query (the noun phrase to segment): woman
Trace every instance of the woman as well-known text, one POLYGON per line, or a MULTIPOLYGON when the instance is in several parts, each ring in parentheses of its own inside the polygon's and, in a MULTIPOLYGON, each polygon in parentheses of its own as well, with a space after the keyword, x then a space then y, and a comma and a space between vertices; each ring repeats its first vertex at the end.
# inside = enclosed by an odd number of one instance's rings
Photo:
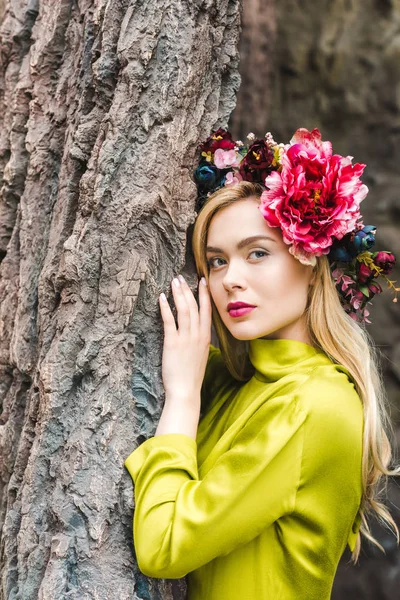
POLYGON ((397 292, 387 275, 395 262, 391 252, 370 253, 375 227, 362 225, 357 207, 368 191, 359 178, 364 165, 351 165, 350 159, 332 155, 330 144, 321 140, 319 131, 298 130, 288 146, 277 145, 268 133, 265 141, 251 139, 250 148, 232 140, 230 134, 220 129, 201 146, 202 156, 196 176, 201 201, 206 200, 199 212, 193 233, 193 248, 198 272, 207 285, 199 285, 199 306, 183 277, 175 279, 172 287, 178 325, 164 296, 159 297, 164 326, 163 373, 165 404, 155 435, 140 445, 125 462, 135 484, 134 540, 139 569, 151 577, 178 578, 187 575, 189 600, 328 600, 340 557, 348 544, 355 562, 360 552, 360 531, 381 548, 371 535, 365 514, 373 512, 394 528, 399 542, 398 528, 378 496, 380 478, 400 471, 388 471, 392 451, 385 431, 390 429, 372 341, 356 320, 368 321, 366 303, 380 288, 374 277, 383 276, 397 292), (210 345, 211 321, 215 327, 221 349, 210 345))

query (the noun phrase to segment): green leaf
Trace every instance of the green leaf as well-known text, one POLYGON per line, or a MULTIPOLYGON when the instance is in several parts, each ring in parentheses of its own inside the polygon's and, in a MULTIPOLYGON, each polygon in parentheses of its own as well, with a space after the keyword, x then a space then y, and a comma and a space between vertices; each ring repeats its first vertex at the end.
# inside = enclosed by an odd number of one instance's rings
POLYGON ((357 288, 367 297, 371 296, 370 295, 370 293, 368 287, 364 285, 362 285, 357 288))

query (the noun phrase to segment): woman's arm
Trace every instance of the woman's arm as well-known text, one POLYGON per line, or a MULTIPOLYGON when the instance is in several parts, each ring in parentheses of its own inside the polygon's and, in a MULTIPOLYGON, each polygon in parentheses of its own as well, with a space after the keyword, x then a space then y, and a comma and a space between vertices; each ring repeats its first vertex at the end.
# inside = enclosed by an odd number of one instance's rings
POLYGON ((211 304, 207 287, 200 282, 199 289, 200 311, 194 296, 181 274, 178 279, 174 279, 172 285, 174 300, 177 308, 179 329, 176 328, 174 317, 167 301, 160 295, 160 308, 164 324, 164 342, 162 363, 163 381, 165 392, 165 402, 155 436, 171 433, 182 433, 196 439, 197 430, 200 417, 201 399, 201 387, 208 358, 211 333, 211 304))
POLYGON ((198 426, 200 414, 200 392, 196 398, 190 398, 174 396, 170 398, 166 397, 164 407, 154 436, 157 436, 170 433, 181 433, 189 436, 196 440, 198 426))
POLYGON ((293 511, 300 475, 304 434, 303 425, 306 414, 298 408, 296 397, 284 395, 265 402, 249 419, 232 441, 229 449, 220 456, 210 470, 200 480, 198 470, 196 441, 186 435, 172 434, 150 438, 140 445, 124 462, 135 484, 134 543, 139 568, 146 576, 162 578, 179 578, 209 562, 218 556, 223 556, 256 537, 277 519, 293 511))

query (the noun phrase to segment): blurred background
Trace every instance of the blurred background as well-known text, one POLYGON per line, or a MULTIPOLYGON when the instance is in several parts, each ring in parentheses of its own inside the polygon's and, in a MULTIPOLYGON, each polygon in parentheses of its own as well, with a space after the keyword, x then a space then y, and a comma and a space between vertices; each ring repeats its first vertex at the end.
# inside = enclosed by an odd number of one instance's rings
MULTIPOLYGON (((377 225, 376 249, 393 251, 399 263, 389 278, 400 282, 400 0, 244 0, 240 51, 240 71, 242 80, 236 108, 231 117, 229 127, 235 139, 245 139, 249 131, 260 137, 270 130, 277 142, 287 143, 298 127, 319 128, 324 140, 332 140, 334 153, 354 156, 356 162, 366 163, 363 179, 370 191, 361 206, 364 224, 377 225)), ((400 552, 395 536, 374 522, 371 529, 385 549, 386 555, 364 540, 358 566, 349 565, 350 552, 347 548, 339 567, 332 596, 332 600, 393 600, 400 597, 400 552)), ((382 354, 382 364, 395 436, 394 451, 399 463, 400 430, 400 303, 393 303, 393 293, 384 286, 384 291, 370 306, 370 324, 368 328, 382 354)), ((385 501, 400 528, 400 480, 391 480, 385 501)))

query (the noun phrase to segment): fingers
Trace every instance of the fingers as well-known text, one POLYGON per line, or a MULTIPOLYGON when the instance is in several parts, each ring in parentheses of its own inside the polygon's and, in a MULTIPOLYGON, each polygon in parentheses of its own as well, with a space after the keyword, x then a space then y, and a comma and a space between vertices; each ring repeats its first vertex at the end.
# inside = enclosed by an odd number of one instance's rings
POLYGON ((166 334, 171 333, 178 333, 181 335, 189 334, 205 336, 208 340, 211 334, 211 315, 212 311, 210 297, 207 285, 199 282, 199 291, 200 311, 195 298, 189 286, 181 274, 179 277, 172 280, 171 285, 174 301, 177 309, 178 331, 177 331, 173 314, 168 302, 160 297, 160 307, 166 334))
POLYGON ((199 290, 200 312, 200 331, 207 339, 211 338, 212 307, 210 293, 204 276, 199 283, 199 290))
POLYGON ((190 308, 189 303, 188 305, 187 295, 184 288, 187 284, 182 282, 178 277, 175 277, 172 282, 171 285, 173 292, 174 301, 177 309, 177 316, 179 333, 185 333, 190 332, 191 321, 190 308))
POLYGON ((167 299, 164 293, 159 295, 159 300, 161 315, 163 320, 165 336, 170 336, 177 333, 176 325, 174 316, 170 307, 167 299))
POLYGON ((197 302, 188 284, 182 275, 179 275, 179 279, 181 283, 181 287, 187 303, 189 308, 190 322, 190 331, 195 333, 199 326, 199 310, 197 302))

